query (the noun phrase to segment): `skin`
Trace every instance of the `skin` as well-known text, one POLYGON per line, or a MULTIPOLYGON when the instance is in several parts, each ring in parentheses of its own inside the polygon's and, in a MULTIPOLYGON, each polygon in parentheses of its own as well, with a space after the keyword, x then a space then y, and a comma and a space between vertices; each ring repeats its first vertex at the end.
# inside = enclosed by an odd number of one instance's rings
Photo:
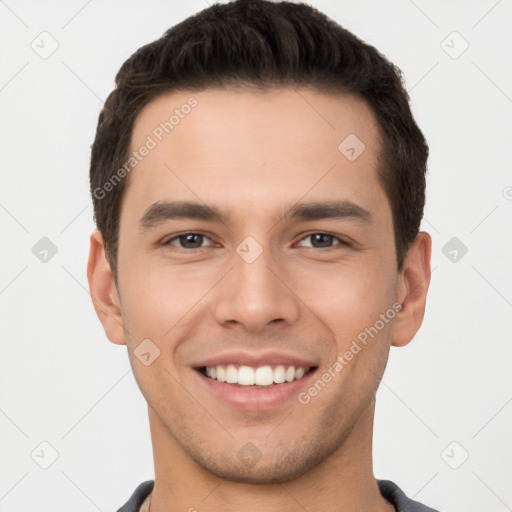
POLYGON ((431 236, 421 231, 409 251, 402 270, 397 272, 391 207, 377 175, 379 136, 375 118, 366 103, 351 95, 335 96, 308 89, 284 88, 265 92, 210 89, 200 92, 176 91, 153 100, 140 113, 133 129, 132 148, 139 148, 155 128, 193 95, 199 104, 133 169, 121 207, 117 289, 106 257, 101 233, 95 229, 90 238, 88 280, 96 311, 110 342, 127 346, 136 381, 147 401, 155 464, 155 485, 151 499, 151 510, 248 511, 264 510, 288 512, 299 510, 390 511, 394 508, 380 495, 372 468, 372 436, 376 390, 385 368, 390 347, 407 345, 422 324, 430 278, 431 236), (397 301, 403 309, 305 406, 294 397, 270 411, 243 411, 222 402, 211 393, 199 390, 197 372, 190 366, 202 359, 233 350, 279 349, 317 362, 320 376, 363 330, 374 324, 397 301), (227 223, 173 218, 147 231, 139 230, 138 222, 150 205, 161 200, 194 201, 217 207, 233 215, 227 223), (371 223, 352 218, 288 221, 282 219, 284 212, 298 202, 342 200, 351 201, 371 212, 371 223), (349 161, 337 147, 350 134, 356 134, 367 148, 355 161, 349 161), (147 367, 134 356, 135 348, 147 337, 160 349, 161 354, 147 367), (249 265, 235 250, 250 235, 264 251, 249 265), (237 452, 250 441, 262 456, 250 467, 237 458, 237 452), (206 235, 192 248, 175 236, 191 232, 206 235), (315 246, 314 233, 328 233, 337 237, 315 246))

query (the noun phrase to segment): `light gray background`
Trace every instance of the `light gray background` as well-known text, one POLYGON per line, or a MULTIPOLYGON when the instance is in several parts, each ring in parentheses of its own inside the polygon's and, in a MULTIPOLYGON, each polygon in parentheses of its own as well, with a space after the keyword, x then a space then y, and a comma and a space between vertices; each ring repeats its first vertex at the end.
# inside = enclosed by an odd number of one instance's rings
MULTIPOLYGON (((114 511, 122 505, 140 482, 154 477, 146 406, 132 375, 125 347, 109 343, 92 307, 86 276, 89 236, 94 226, 88 188, 88 164, 98 115, 120 65, 138 47, 159 37, 167 28, 207 6, 206 0, 180 1, 26 1, 0 0, 0 222, 2 234, 0 293, 1 318, 0 393, 0 512, 114 511), (31 250, 43 236, 54 242, 59 251, 44 264, 31 250), (52 37, 59 46, 46 60, 39 55, 52 49, 52 37), (59 453, 52 465, 52 449, 59 453)), ((409 496, 444 511, 512 511, 512 449, 511 324, 512 292, 511 259, 512 177, 511 171, 512 75, 510 64, 512 4, 510 0, 453 1, 395 0, 385 2, 316 0, 309 2, 388 55, 404 72, 414 114, 430 145, 428 197, 423 228, 433 235, 432 281, 423 328, 408 347, 393 349, 378 397, 374 449, 375 476, 395 480, 409 496), (469 250, 455 261, 444 244, 456 236, 469 250)))

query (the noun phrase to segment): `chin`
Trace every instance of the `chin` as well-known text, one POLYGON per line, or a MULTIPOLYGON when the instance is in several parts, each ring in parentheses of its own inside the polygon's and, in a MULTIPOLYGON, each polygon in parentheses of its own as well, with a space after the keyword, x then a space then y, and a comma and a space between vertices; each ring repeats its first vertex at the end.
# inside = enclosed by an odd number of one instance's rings
POLYGON ((302 476, 325 460, 332 452, 332 446, 318 446, 310 442, 309 446, 305 444, 299 449, 289 449, 281 456, 278 449, 273 449, 269 455, 262 454, 253 444, 247 443, 248 448, 244 454, 244 447, 235 454, 221 455, 217 458, 210 458, 204 461, 200 456, 196 458, 196 462, 211 474, 228 481, 237 483, 259 485, 280 484, 294 480, 302 476))

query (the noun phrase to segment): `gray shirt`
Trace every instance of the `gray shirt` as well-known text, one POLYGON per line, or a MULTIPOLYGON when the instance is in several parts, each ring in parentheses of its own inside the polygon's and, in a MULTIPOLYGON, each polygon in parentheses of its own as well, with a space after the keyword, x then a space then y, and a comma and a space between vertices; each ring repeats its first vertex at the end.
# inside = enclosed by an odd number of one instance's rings
MULTIPOLYGON (((383 497, 393 504, 396 512, 439 512, 407 497, 403 491, 394 483, 388 480, 377 480, 380 491, 383 497)), ((117 512, 139 512, 142 504, 151 492, 153 490, 154 480, 149 480, 140 484, 129 499, 117 512)))

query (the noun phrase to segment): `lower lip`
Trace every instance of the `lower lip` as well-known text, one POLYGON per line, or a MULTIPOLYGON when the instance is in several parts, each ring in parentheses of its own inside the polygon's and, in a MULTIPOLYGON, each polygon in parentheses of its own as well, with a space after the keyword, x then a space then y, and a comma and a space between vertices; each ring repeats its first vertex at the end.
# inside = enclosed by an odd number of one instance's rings
POLYGON ((309 385, 310 380, 316 372, 316 368, 308 372, 303 378, 291 382, 287 382, 280 384, 275 384, 269 387, 259 387, 241 386, 220 382, 204 375, 199 371, 195 370, 201 381, 215 395, 232 406, 238 409, 248 411, 262 411, 272 409, 280 406, 293 397, 297 397, 302 390, 309 385))

